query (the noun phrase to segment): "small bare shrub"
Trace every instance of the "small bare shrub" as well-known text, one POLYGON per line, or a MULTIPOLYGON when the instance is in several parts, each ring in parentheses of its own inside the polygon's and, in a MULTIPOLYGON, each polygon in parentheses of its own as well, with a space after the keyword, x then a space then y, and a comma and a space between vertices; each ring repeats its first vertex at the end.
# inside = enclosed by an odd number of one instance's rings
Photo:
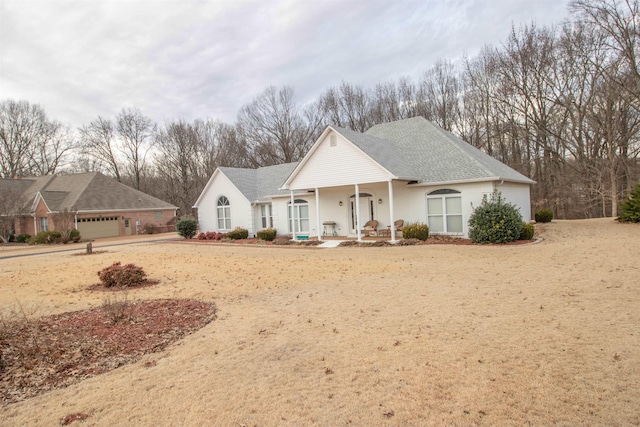
POLYGON ((131 319, 131 305, 128 299, 128 295, 126 292, 123 297, 116 295, 112 296, 108 296, 103 300, 102 309, 112 324, 115 324, 128 321, 131 319))

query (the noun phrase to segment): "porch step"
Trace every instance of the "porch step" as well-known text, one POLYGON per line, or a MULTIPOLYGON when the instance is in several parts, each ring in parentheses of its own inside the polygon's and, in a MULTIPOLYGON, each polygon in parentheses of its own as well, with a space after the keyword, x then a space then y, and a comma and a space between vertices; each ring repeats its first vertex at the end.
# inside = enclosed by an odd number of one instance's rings
POLYGON ((344 241, 345 240, 329 240, 325 241, 321 244, 316 247, 320 248, 333 248, 338 247, 340 243, 344 241))

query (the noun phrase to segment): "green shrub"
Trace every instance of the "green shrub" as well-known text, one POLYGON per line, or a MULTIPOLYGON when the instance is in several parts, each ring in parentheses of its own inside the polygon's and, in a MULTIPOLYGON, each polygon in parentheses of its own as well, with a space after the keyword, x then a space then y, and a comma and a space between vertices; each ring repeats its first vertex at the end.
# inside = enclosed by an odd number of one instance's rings
POLYGON ((197 227, 198 227, 196 219, 190 216, 185 216, 181 218, 176 222, 176 230, 180 236, 186 239, 191 239, 196 235, 197 231, 197 227))
POLYGON ((535 232, 535 228, 534 224, 528 223, 523 223, 523 227, 520 236, 518 240, 529 240, 533 239, 535 232))
POLYGON ((514 205, 504 201, 500 192, 494 191, 489 199, 485 194, 480 205, 474 211, 469 219, 470 235, 471 240, 475 243, 505 243, 514 242, 520 237, 523 225, 522 217, 518 210, 514 205))
POLYGON ((628 197, 624 202, 620 204, 619 209, 620 214, 616 221, 623 222, 632 222, 636 223, 640 222, 640 183, 638 183, 631 192, 628 197))
POLYGON ((55 231, 50 231, 48 232, 47 243, 61 243, 62 233, 58 231, 53 230, 55 231))
POLYGON ((116 262, 109 266, 98 272, 99 277, 102 285, 106 287, 131 287, 143 284, 146 280, 146 274, 141 267, 132 264, 122 265, 120 262, 116 262))
POLYGON ((21 234, 17 236, 16 237, 16 242, 21 243, 26 243, 31 237, 31 235, 24 233, 26 234, 21 234))
POLYGON ((239 227, 231 231, 226 234, 226 237, 231 240, 237 240, 244 239, 248 238, 248 230, 243 228, 239 227))
POLYGON ((402 235, 403 239, 415 239, 423 241, 427 240, 429 233, 429 229, 426 224, 418 223, 414 223, 406 225, 402 229, 402 235))
POLYGON ((69 234, 70 239, 74 242, 78 242, 81 240, 81 236, 79 230, 75 229, 72 229, 69 234))
POLYGON ((539 223, 547 223, 552 221, 553 217, 553 212, 549 209, 541 209, 535 212, 535 221, 539 223))
POLYGON ((261 240, 268 241, 272 241, 275 239, 276 235, 277 234, 275 229, 271 228, 268 228, 257 232, 257 238, 261 240))
POLYGON ((45 231, 40 231, 42 232, 39 232, 35 235, 30 237, 29 241, 27 242, 31 245, 38 244, 44 244, 48 242, 49 236, 49 232, 45 231))

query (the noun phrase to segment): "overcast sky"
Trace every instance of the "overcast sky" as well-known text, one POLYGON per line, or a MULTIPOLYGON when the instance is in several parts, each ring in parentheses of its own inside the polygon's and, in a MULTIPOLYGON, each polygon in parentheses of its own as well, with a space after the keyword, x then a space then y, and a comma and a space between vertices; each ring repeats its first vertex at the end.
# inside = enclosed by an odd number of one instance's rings
POLYGON ((433 0, 411 1, 389 0, 335 1, 330 0, 192 1, 64 1, 0 0, 0 100, 23 99, 43 106, 49 117, 76 128, 98 117, 114 118, 122 108, 135 106, 159 123, 171 118, 212 118, 234 123, 240 107, 254 98, 270 85, 293 87, 299 104, 312 101, 324 90, 343 81, 371 87, 380 82, 395 81, 403 75, 416 80, 439 59, 459 60, 465 54, 473 57, 485 44, 499 45, 505 41, 511 27, 534 22, 540 26, 559 23, 568 16, 567 0, 433 0))

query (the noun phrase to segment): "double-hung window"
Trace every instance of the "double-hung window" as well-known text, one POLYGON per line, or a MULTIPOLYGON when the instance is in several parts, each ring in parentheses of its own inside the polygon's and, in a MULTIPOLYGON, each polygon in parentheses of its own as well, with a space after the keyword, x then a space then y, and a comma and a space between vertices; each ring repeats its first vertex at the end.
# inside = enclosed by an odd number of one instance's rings
POLYGON ((459 234, 463 233, 462 208, 462 201, 460 192, 448 189, 442 189, 431 192, 426 196, 427 212, 427 221, 430 232, 437 233, 446 233, 459 234))

